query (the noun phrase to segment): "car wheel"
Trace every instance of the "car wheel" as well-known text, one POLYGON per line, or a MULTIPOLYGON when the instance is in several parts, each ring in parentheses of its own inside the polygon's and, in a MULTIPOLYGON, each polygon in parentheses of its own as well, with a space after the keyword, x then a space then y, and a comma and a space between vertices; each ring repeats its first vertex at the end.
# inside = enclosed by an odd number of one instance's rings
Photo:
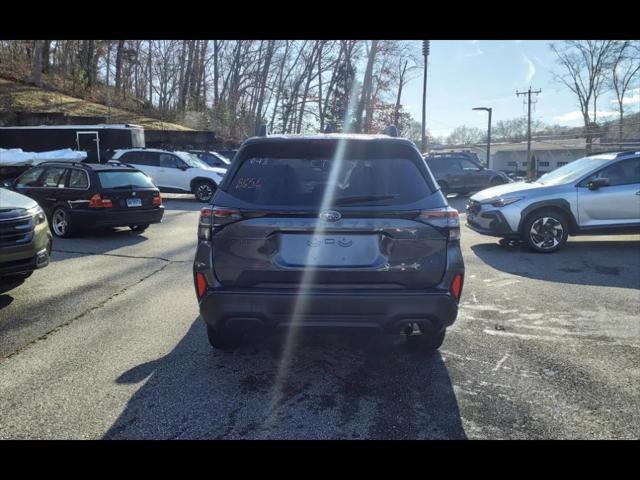
POLYGON ((449 193, 449 188, 447 183, 445 182, 438 182, 440 187, 440 189, 445 198, 446 198, 449 193))
POLYGON ((145 224, 141 225, 133 225, 129 227, 133 232, 138 233, 142 233, 146 231, 146 230, 149 226, 149 224, 145 224))
POLYGON ((532 214, 526 219, 523 229, 523 237, 527 244, 533 251, 541 253, 548 253, 555 252, 565 244, 568 238, 569 230, 569 223, 565 215, 555 210, 540 210, 532 214))
POLYGON ((243 333, 241 332, 230 330, 219 330, 207 325, 207 333, 209 342, 211 346, 217 349, 228 351, 234 350, 241 345, 243 338, 243 333))
POLYGON ((60 207, 56 207, 52 213, 50 222, 52 233, 58 237, 64 238, 68 238, 75 234, 70 215, 67 209, 60 207))
POLYGON ((195 184, 194 189, 194 194, 197 200, 205 203, 210 201, 212 197, 215 192, 216 188, 215 184, 212 182, 204 181, 200 181, 195 184))
POLYGON ((504 184, 504 181, 501 179, 496 177, 496 178, 491 179, 490 184, 489 182, 489 187, 492 187, 504 184))
POLYGON ((413 335, 407 336, 407 346, 413 350, 417 350, 428 353, 436 351, 442 344, 445 338, 446 330, 444 329, 439 332, 434 332, 424 333, 417 335, 413 335))

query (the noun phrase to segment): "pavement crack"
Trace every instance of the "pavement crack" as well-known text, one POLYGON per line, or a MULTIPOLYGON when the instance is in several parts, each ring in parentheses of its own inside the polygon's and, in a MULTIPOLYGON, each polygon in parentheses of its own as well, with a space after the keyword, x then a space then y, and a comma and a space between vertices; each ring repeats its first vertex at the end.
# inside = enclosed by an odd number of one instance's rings
POLYGON ((158 260, 170 263, 187 263, 190 261, 184 260, 173 260, 162 257, 152 256, 143 256, 129 255, 108 253, 88 252, 84 251, 62 250, 57 249, 53 249, 54 252, 63 253, 77 254, 88 255, 95 255, 117 257, 123 258, 142 259, 158 260))
POLYGON ((34 339, 20 348, 1 358, 0 359, 0 364, 6 360, 22 352, 39 341, 44 340, 51 335, 61 330, 61 329, 82 318, 94 311, 103 307, 113 299, 127 292, 131 288, 140 284, 152 276, 163 271, 168 266, 174 262, 168 261, 158 269, 154 270, 137 281, 120 289, 95 305, 85 310, 81 313, 66 321, 58 325, 44 334, 34 339))

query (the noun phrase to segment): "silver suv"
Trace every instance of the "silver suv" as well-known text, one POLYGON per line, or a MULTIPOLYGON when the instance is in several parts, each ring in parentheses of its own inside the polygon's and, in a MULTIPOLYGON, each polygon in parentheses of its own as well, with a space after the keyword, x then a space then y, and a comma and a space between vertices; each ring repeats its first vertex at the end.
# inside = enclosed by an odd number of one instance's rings
POLYGON ((544 175, 534 182, 519 182, 502 185, 480 191, 471 197, 466 209, 467 225, 478 233, 510 239, 522 239, 536 252, 552 252, 557 250, 566 242, 569 235, 627 234, 640 232, 640 152, 622 152, 596 155, 579 159, 544 175))

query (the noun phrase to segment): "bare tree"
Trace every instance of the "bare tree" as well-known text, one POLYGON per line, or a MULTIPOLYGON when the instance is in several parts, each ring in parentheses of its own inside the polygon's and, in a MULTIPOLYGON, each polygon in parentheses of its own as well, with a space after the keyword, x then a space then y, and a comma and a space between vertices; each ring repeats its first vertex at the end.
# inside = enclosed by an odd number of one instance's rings
POLYGON ((33 83, 38 86, 41 86, 42 60, 42 40, 35 40, 34 44, 33 61, 33 83))
POLYGON ((554 78, 572 91, 577 97, 583 118, 586 135, 586 145, 587 153, 591 151, 593 138, 592 131, 593 126, 590 107, 592 98, 597 97, 599 88, 603 81, 603 77, 607 74, 607 65, 615 44, 613 40, 596 40, 572 41, 564 41, 560 44, 550 44, 550 48, 556 53, 558 62, 562 67, 561 73, 554 73, 554 78))
POLYGON ((619 114, 618 137, 620 144, 623 138, 625 98, 632 81, 640 71, 640 42, 636 41, 636 46, 630 41, 621 41, 617 42, 613 54, 613 59, 611 67, 611 73, 610 84, 615 93, 619 114))

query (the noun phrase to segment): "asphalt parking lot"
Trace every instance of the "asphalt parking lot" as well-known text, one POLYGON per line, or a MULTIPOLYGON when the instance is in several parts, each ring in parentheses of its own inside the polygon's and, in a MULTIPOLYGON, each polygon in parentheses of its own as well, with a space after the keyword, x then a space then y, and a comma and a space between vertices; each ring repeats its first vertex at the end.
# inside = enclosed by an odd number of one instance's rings
MULTIPOLYGON (((281 337, 256 338, 234 354, 211 350, 197 308, 191 272, 199 204, 188 196, 168 196, 164 224, 152 226, 141 236, 122 230, 55 242, 52 264, 21 284, 0 284, 0 438, 137 438, 439 439, 638 438, 640 434, 640 236, 573 237, 558 254, 534 254, 520 246, 504 247, 463 227, 463 248, 467 271, 459 316, 439 353, 427 355, 407 350, 400 337, 306 334, 298 337, 291 350, 283 353, 281 337)), ((450 203, 462 212, 465 199, 451 198, 450 203)))

